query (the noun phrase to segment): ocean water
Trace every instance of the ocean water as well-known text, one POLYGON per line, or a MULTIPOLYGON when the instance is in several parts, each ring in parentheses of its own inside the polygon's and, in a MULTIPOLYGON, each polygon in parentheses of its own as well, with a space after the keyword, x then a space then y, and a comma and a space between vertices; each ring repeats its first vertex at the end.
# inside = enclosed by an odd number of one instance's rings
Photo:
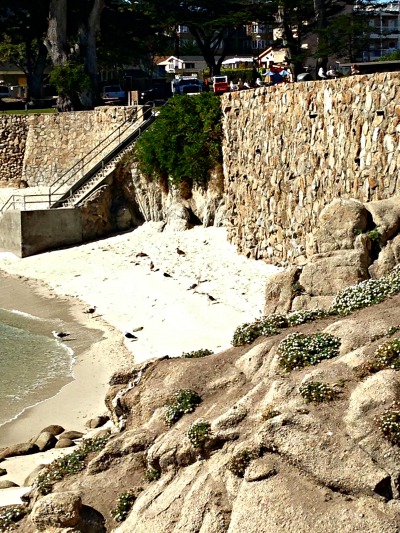
POLYGON ((15 418, 27 408, 53 396, 66 384, 72 380, 73 353, 66 343, 53 338, 51 331, 57 329, 54 321, 41 319, 37 317, 16 311, 11 311, 0 308, 0 433, 2 424, 15 418))

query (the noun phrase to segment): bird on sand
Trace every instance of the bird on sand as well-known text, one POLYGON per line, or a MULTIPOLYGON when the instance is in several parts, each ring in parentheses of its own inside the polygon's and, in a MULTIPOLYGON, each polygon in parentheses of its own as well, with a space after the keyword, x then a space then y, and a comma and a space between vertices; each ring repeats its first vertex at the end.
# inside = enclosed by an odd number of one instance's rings
POLYGON ((70 336, 70 333, 66 332, 51 331, 53 332, 52 333, 55 338, 60 339, 70 336))
POLYGON ((91 314, 91 315, 95 313, 96 309, 96 306, 92 306, 94 307, 90 307, 83 312, 86 314, 91 314))
POLYGON ((129 339, 133 340, 137 340, 137 337, 132 333, 128 331, 124 333, 124 336, 129 339))
POLYGON ((184 251, 178 248, 176 248, 176 252, 180 255, 186 255, 184 251))

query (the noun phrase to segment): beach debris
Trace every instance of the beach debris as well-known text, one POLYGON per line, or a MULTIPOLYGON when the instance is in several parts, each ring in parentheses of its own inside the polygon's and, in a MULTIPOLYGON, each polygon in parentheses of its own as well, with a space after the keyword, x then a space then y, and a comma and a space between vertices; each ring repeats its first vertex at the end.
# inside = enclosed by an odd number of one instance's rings
POLYGON ((56 331, 52 331, 53 336, 58 339, 62 339, 71 335, 70 334, 69 332, 56 331))
POLYGON ((178 248, 176 248, 176 252, 180 255, 186 255, 186 253, 182 250, 178 248))
POLYGON ((124 331, 124 336, 129 339, 133 340, 137 340, 137 338, 132 332, 126 331, 125 333, 124 331))
POLYGON ((136 257, 148 257, 148 254, 144 253, 145 252, 140 252, 136 254, 136 257))
POLYGON ((215 302, 216 300, 216 298, 209 294, 207 294, 208 300, 212 302, 215 302))
POLYGON ((136 332, 141 331, 145 328, 143 326, 139 326, 141 327, 137 327, 130 330, 133 332, 136 332))
POLYGON ((163 274, 164 277, 170 278, 173 277, 169 274, 165 272, 163 274))
POLYGON ((89 314, 93 315, 95 312, 97 308, 95 307, 97 306, 93 306, 91 307, 90 307, 85 310, 84 311, 85 314, 89 314))
POLYGON ((187 290, 191 290, 195 289, 198 285, 197 283, 193 283, 187 290))

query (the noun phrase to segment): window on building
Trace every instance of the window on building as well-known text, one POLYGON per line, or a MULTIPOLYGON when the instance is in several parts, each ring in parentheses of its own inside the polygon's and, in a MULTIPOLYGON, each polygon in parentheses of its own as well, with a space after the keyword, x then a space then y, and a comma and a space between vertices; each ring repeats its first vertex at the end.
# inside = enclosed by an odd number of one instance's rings
POLYGON ((185 63, 184 64, 184 68, 189 69, 194 69, 195 67, 195 63, 187 62, 185 63))
POLYGON ((180 33, 189 33, 189 29, 188 26, 182 25, 178 25, 178 27, 177 32, 180 33))

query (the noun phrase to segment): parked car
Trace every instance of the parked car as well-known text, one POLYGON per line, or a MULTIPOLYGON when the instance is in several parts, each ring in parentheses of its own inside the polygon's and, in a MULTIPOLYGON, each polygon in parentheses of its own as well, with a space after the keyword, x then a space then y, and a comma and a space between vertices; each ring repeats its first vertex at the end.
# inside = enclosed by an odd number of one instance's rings
POLYGON ((4 85, 0 85, 0 98, 9 98, 11 97, 11 93, 9 87, 4 85))
POLYGON ((107 85, 109 86, 104 86, 103 91, 101 97, 105 104, 121 104, 126 103, 127 97, 126 92, 118 85, 107 85))

